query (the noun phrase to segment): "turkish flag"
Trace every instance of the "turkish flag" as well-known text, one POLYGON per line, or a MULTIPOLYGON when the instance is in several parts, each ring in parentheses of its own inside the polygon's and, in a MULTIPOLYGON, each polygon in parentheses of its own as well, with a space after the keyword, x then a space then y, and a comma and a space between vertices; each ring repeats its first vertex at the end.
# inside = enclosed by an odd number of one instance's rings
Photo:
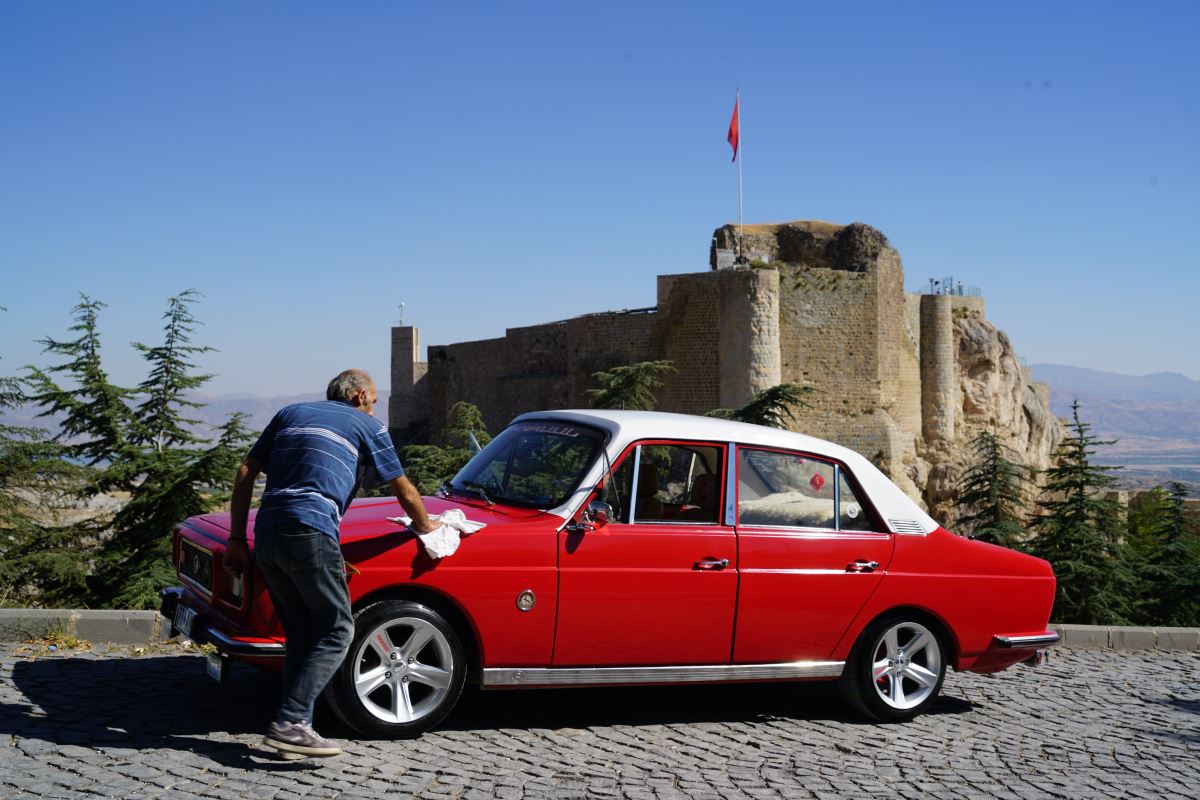
POLYGON ((733 156, 732 161, 736 161, 738 153, 739 137, 739 99, 735 97, 735 104, 731 120, 728 131, 727 139, 733 150, 733 156))

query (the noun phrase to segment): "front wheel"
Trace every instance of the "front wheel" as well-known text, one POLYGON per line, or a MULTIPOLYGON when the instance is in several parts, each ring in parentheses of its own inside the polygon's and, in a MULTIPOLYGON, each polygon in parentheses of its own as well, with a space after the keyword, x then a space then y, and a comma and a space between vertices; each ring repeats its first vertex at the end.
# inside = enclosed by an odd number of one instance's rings
POLYGON ((363 734, 396 738, 412 738, 433 727, 451 711, 462 691, 467 669, 463 648, 455 631, 436 610, 415 602, 391 600, 373 604, 357 612, 355 620, 355 637, 345 660, 329 687, 331 708, 351 727, 363 734))
POLYGON ((923 622, 905 614, 894 614, 882 618, 869 625, 856 643, 839 684, 843 695, 852 706, 870 718, 883 722, 901 722, 910 720, 926 710, 937 699, 945 674, 944 648, 938 634, 923 622))

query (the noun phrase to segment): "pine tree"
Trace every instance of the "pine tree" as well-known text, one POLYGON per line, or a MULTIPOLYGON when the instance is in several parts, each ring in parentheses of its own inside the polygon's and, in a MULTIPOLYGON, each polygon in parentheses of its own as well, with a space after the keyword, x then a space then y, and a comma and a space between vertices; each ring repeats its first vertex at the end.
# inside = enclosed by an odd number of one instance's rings
POLYGON ((133 346, 142 354, 151 367, 147 377, 138 387, 138 392, 144 399, 136 409, 137 421, 131 437, 134 444, 151 448, 154 453, 161 453, 169 447, 194 445, 201 440, 186 428, 199 422, 182 416, 185 408, 199 408, 201 404, 186 398, 185 393, 199 388, 213 376, 206 374, 190 374, 196 368, 191 359, 214 348, 190 344, 197 322, 191 313, 190 306, 200 295, 194 290, 189 289, 168 300, 168 308, 162 317, 165 321, 163 343, 155 347, 135 342, 133 346))
POLYGON ((1157 487, 1129 514, 1128 555, 1139 587, 1135 594, 1135 622, 1143 624, 1189 627, 1200 626, 1200 533, 1187 517, 1185 503, 1188 493, 1187 487, 1177 482, 1169 484, 1169 488, 1157 487))
POLYGON ((1114 442, 1098 440, 1089 434, 1090 425, 1080 420, 1079 405, 1076 400, 1072 407, 1071 434, 1063 440, 1055 454, 1056 464, 1046 472, 1047 481, 1038 505, 1042 513, 1033 523, 1037 533, 1029 543, 1029 552, 1050 562, 1057 578, 1056 596, 1052 618, 1058 622, 1084 624, 1122 624, 1127 621, 1132 577, 1124 561, 1121 540, 1123 525, 1121 507, 1116 501, 1101 498, 1099 492, 1113 485, 1115 479, 1110 473, 1118 468, 1095 465, 1091 460, 1096 448, 1114 442))
POLYGON ((587 390, 586 394, 591 400, 593 408, 622 410, 653 410, 658 402, 653 391, 662 385, 660 375, 675 371, 671 361, 664 360, 635 363, 593 373, 592 378, 598 384, 597 388, 587 390))
POLYGON ((718 408, 709 412, 705 415, 720 418, 783 429, 787 429, 789 420, 796 420, 792 410, 795 407, 809 407, 802 397, 816 390, 810 386, 801 386, 790 383, 783 383, 768 388, 757 393, 743 406, 737 409, 718 408))
POLYGON ((993 431, 983 430, 970 441, 973 462, 960 477, 958 506, 960 510, 958 525, 960 532, 968 534, 979 540, 1010 548, 1017 548, 1025 536, 1026 494, 1032 479, 1032 470, 1016 462, 1013 451, 1001 443, 993 431))
POLYGON ((68 359, 63 363, 44 369, 28 367, 26 381, 30 389, 28 400, 43 408, 39 417, 63 415, 56 441, 65 441, 68 455, 91 466, 113 464, 130 454, 128 433, 132 418, 126 402, 130 395, 130 390, 111 384, 101 362, 98 314, 106 305, 81 293, 80 301, 72 310, 75 323, 69 330, 80 333, 76 339, 64 341, 47 338, 40 341, 44 348, 43 352, 68 359), (61 374, 76 385, 64 388, 53 379, 54 374, 61 374))

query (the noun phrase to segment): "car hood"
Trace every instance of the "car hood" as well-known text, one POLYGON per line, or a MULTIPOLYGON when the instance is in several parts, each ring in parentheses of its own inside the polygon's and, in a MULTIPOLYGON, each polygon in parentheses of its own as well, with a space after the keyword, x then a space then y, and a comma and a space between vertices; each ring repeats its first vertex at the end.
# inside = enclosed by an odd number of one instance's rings
MULTIPOLYGON (((469 520, 493 526, 533 521, 542 518, 556 527, 563 522, 562 518, 540 510, 502 505, 488 506, 485 502, 468 499, 433 497, 422 497, 427 510, 432 516, 453 508, 460 509, 469 520)), ((404 516, 405 512, 394 498, 360 498, 352 502, 340 526, 341 540, 346 541, 398 530, 400 526, 386 518, 404 516)), ((225 512, 203 515, 197 518, 209 527, 227 531, 230 527, 230 513, 225 512)), ((255 511, 250 511, 248 529, 253 532, 255 511)))

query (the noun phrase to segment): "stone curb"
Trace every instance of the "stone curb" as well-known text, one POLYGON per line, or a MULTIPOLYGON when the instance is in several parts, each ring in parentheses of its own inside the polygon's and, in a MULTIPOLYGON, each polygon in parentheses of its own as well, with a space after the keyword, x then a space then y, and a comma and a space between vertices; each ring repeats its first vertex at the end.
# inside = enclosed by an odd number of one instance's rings
POLYGON ((1106 626, 1051 624, 1050 628, 1057 631, 1062 638, 1059 644, 1064 647, 1125 650, 1200 651, 1200 628, 1166 627, 1149 628, 1143 627, 1106 626))
MULTIPOLYGON (((155 611, 52 609, 0 609, 0 643, 44 638, 55 634, 89 641, 119 644, 149 644, 168 641, 171 625, 155 611)), ((1051 624, 1050 628, 1058 632, 1062 638, 1059 644, 1065 647, 1095 649, 1183 651, 1200 652, 1200 628, 1103 626, 1051 624)))
POLYGON ((170 633, 170 624, 157 611, 52 609, 0 609, 0 642, 24 641, 55 636, 70 637, 91 642, 121 644, 149 644, 167 641, 170 633))

